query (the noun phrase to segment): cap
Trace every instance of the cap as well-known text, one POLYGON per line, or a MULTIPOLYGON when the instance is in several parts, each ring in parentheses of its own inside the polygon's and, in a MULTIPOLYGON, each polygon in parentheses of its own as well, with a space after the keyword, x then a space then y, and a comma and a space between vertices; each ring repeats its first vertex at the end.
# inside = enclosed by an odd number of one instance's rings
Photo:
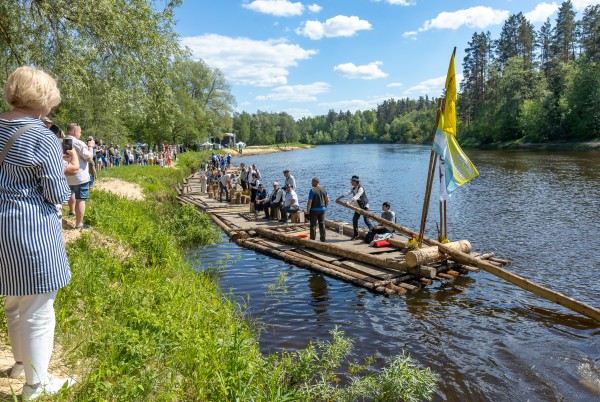
POLYGON ((284 187, 287 189, 288 188, 292 188, 292 185, 290 184, 288 184, 284 187))
POLYGON ((43 117, 42 120, 43 122, 50 123, 51 123, 52 125, 53 121, 47 117, 43 117))
POLYGON ((353 175, 351 179, 352 181, 356 181, 358 182, 360 181, 359 176, 355 175, 353 175))
POLYGON ((318 177, 314 177, 313 176, 312 181, 320 182, 319 178, 318 177))
POLYGON ((279 186, 279 184, 276 180, 274 183, 273 181, 273 186, 279 186))
POLYGON ((261 188, 263 187, 263 184, 259 184, 258 187, 261 188))

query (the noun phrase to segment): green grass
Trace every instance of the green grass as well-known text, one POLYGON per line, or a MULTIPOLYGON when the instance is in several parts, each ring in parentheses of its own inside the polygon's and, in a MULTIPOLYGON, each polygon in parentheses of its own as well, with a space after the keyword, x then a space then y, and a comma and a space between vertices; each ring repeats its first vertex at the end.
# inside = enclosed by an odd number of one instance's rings
MULTIPOLYGON (((348 386, 339 386, 339 377, 352 349, 352 341, 337 330, 333 331, 331 341, 312 343, 304 350, 264 356, 259 351, 257 329, 243 314, 244 309, 222 292, 212 274, 195 272, 185 257, 185 246, 211 243, 221 236, 204 213, 190 207, 180 207, 173 200, 173 186, 190 173, 193 166, 206 158, 205 152, 178 157, 179 169, 128 166, 101 171, 101 176, 114 177, 138 183, 143 187, 146 197, 145 201, 134 201, 93 190, 87 208, 86 221, 95 228, 67 247, 73 277, 70 284, 59 292, 55 305, 57 320, 56 338, 62 361, 70 373, 78 376, 79 384, 58 396, 53 400, 83 401, 314 401, 397 400, 399 396, 408 401, 430 398, 434 390, 435 376, 430 370, 419 368, 406 355, 391 360, 381 373, 358 376, 356 369, 348 386)), ((273 290, 285 289, 285 275, 280 277, 273 290)), ((361 371, 368 371, 369 361, 361 371)))

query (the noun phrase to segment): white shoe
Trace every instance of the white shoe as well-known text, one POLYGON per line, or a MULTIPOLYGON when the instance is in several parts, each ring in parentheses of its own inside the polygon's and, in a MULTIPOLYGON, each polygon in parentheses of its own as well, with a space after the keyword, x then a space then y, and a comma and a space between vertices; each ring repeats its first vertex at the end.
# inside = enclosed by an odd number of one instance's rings
POLYGON ((22 363, 18 363, 16 361, 12 368, 9 376, 11 379, 15 379, 24 378, 25 374, 24 373, 24 367, 22 363))
POLYGON ((60 378, 48 377, 44 383, 38 383, 37 385, 33 385, 25 384, 23 388, 22 395, 22 401, 29 401, 34 400, 43 395, 52 395, 58 393, 62 389, 68 388, 74 384, 75 380, 71 378, 60 378))

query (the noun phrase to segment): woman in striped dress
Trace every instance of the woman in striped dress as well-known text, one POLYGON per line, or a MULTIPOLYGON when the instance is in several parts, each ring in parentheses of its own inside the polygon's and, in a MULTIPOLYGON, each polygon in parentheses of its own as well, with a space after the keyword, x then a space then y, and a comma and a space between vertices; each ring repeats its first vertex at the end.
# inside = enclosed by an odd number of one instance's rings
POLYGON ((69 283, 71 275, 62 237, 61 222, 56 213, 55 204, 61 204, 69 198, 70 192, 64 174, 61 145, 57 137, 43 125, 41 119, 60 103, 60 94, 55 81, 43 71, 30 67, 20 67, 7 80, 4 92, 5 99, 14 109, 0 115, 0 148, 4 154, 4 160, 0 162, 0 294, 6 296, 5 309, 9 337, 15 362, 10 374, 13 378, 25 377, 26 383, 23 389, 23 400, 32 400, 43 394, 55 393, 66 383, 71 386, 73 380, 49 377, 47 371, 53 348, 55 320, 53 305, 57 290, 69 283), (17 131, 23 133, 11 144, 10 140, 17 131))

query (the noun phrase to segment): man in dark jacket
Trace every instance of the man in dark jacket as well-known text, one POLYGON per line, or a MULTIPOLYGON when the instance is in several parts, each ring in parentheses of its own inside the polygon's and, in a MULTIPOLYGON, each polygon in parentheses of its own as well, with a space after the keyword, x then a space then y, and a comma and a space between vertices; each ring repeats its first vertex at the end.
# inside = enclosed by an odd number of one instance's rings
POLYGON ((320 241, 325 243, 326 239, 324 220, 325 212, 329 202, 329 198, 327 192, 319 183, 319 178, 313 176, 312 181, 312 188, 309 193, 307 206, 306 210, 308 211, 310 222, 310 240, 316 240, 316 225, 318 220, 319 227, 320 241))

